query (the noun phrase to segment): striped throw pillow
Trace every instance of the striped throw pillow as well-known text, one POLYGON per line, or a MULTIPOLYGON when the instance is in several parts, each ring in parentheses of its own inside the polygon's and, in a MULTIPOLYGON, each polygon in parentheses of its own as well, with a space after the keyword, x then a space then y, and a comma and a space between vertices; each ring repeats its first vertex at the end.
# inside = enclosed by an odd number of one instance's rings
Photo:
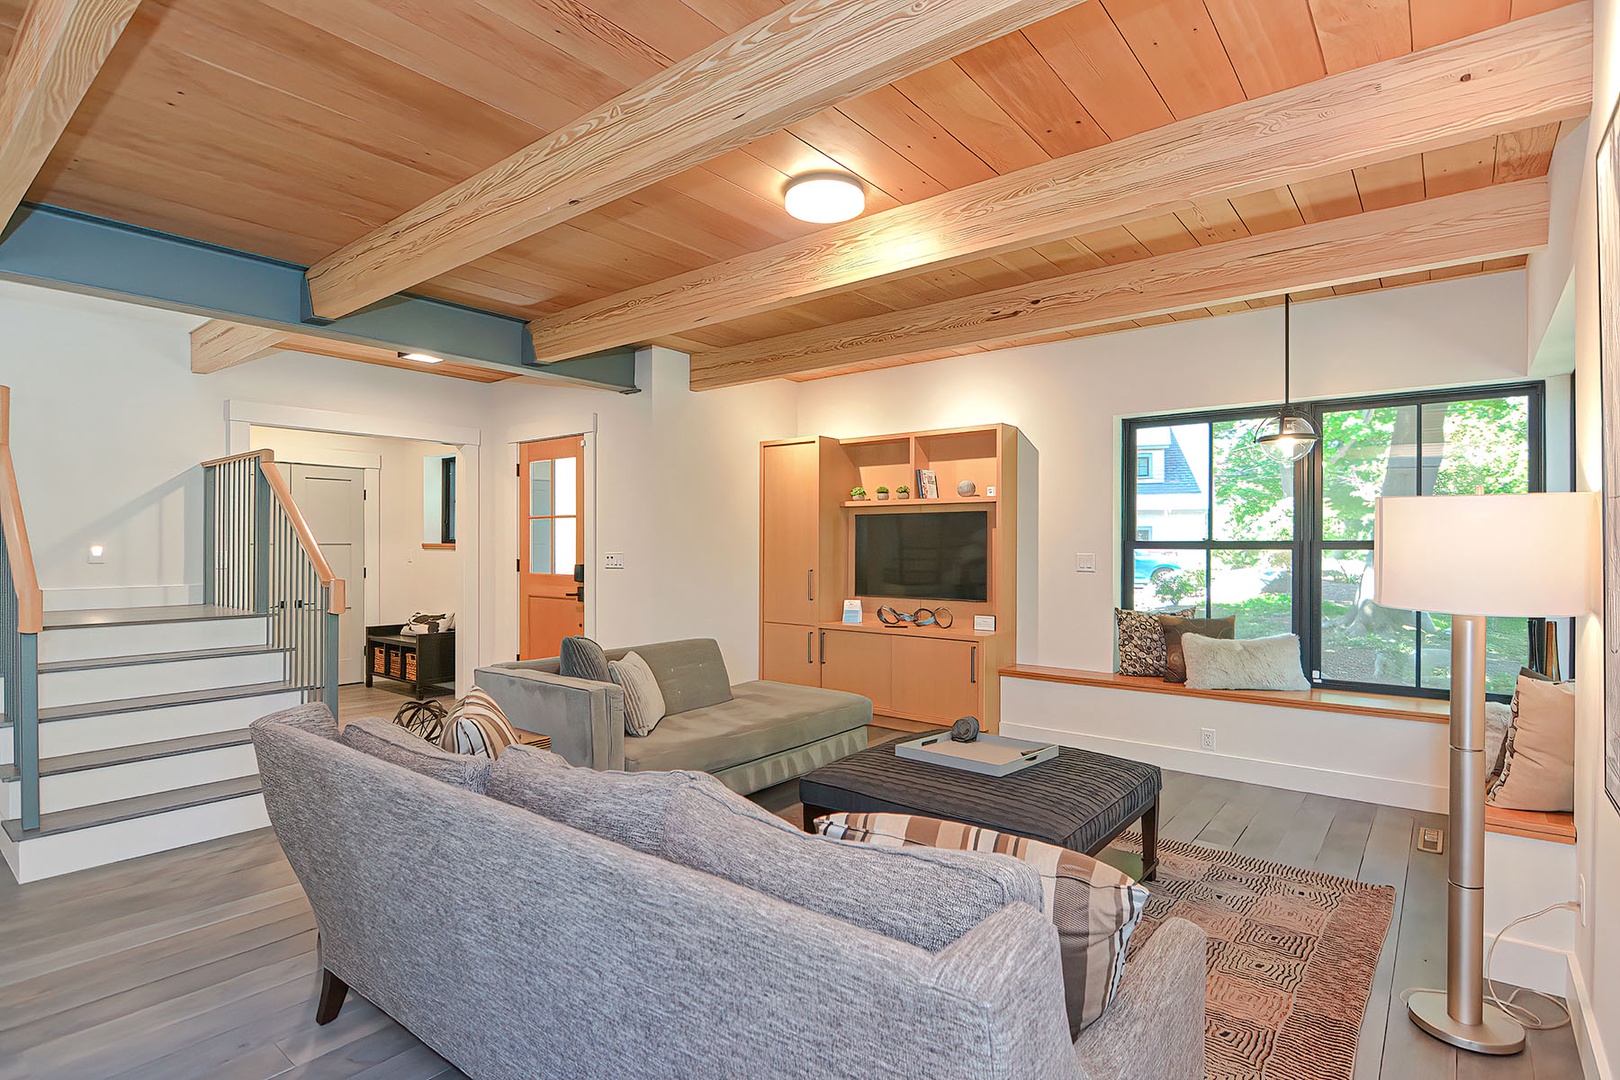
POLYGON ((1035 868, 1041 877, 1046 910, 1058 932, 1071 1037, 1075 1037, 1102 1015, 1114 998, 1122 975, 1128 940, 1142 916, 1150 893, 1123 873, 1084 854, 1050 844, 954 822, 908 815, 881 813, 838 813, 817 819, 818 830, 828 837, 888 847, 928 846, 936 848, 996 853, 1014 856, 1035 868))
POLYGON ((666 714, 666 704, 660 688, 650 667, 638 653, 632 651, 608 665, 611 681, 623 689, 625 728, 627 735, 642 737, 649 735, 666 714))
POLYGON ((518 742, 519 738, 497 703, 486 692, 475 686, 467 695, 458 701, 445 721, 440 746, 450 752, 494 759, 508 746, 518 742))

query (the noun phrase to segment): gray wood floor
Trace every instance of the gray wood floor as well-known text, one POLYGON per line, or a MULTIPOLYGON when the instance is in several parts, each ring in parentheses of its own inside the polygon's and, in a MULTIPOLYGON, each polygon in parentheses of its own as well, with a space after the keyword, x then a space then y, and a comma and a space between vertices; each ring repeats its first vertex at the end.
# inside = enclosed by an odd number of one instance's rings
MULTIPOLYGON (((352 995, 337 1021, 322 1029, 313 1024, 317 963, 313 916, 272 835, 265 830, 22 887, 0 872, 0 1080, 119 1077, 170 1080, 248 1080, 358 1077, 414 1080, 461 1075, 372 1006, 352 995)), ((1162 835, 1396 886, 1397 909, 1362 1032, 1355 1077, 1543 1080, 1581 1075, 1571 1032, 1533 1033, 1527 1053, 1505 1060, 1460 1055, 1421 1035, 1406 1019, 1397 992, 1410 985, 1439 985, 1444 967, 1444 859, 1414 850, 1415 825, 1444 823, 1438 816, 1183 774, 1166 774, 1162 835)), ((792 784, 763 793, 759 801, 792 820, 799 810, 792 784)), ((345 712, 385 701, 345 694, 345 712)))

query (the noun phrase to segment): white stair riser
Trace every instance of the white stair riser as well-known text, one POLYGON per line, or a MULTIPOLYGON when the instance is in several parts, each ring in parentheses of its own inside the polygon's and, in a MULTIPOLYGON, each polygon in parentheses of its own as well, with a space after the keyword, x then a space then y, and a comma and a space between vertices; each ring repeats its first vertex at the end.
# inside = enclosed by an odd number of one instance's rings
POLYGON ((109 657, 263 645, 268 643, 268 620, 264 618, 229 619, 47 629, 39 637, 39 658, 42 663, 109 657))
MULTIPOLYGON (((125 713, 112 713, 45 722, 40 725, 41 757, 49 758, 244 728, 260 717, 301 703, 301 694, 289 691, 245 698, 192 703, 125 713)), ((0 764, 10 763, 11 741, 9 731, 0 735, 0 764)))
POLYGON ((285 677, 286 661, 283 653, 262 653, 212 658, 153 662, 113 667, 42 673, 39 678, 39 700, 42 709, 101 701, 109 701, 199 690, 218 689, 280 680, 285 677))
POLYGON ((262 795, 255 794, 54 835, 25 839, 16 844, 0 829, 0 850, 18 882, 26 883, 226 836, 260 829, 269 826, 262 795))
MULTIPOLYGON (((41 813, 49 813, 105 803, 252 775, 258 770, 252 744, 234 746, 45 776, 40 781, 41 813)), ((20 818, 20 784, 13 779, 1 785, 5 792, 5 818, 20 818)))

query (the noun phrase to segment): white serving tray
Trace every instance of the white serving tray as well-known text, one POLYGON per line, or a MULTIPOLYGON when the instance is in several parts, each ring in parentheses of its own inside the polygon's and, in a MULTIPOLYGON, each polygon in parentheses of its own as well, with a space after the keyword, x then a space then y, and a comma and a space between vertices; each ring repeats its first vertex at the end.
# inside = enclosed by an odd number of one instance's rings
POLYGON ((981 734, 974 742, 954 742, 947 731, 921 738, 897 744, 895 750, 896 756, 926 762, 994 777, 1006 776, 1056 756, 1058 752, 1057 745, 981 734))

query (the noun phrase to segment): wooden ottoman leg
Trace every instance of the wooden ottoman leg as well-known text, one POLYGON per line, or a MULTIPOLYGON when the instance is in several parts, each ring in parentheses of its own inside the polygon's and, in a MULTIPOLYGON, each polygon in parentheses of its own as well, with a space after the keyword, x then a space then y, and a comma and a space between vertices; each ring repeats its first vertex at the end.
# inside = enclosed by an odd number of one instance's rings
POLYGON ((1155 880, 1158 862, 1157 853, 1159 822, 1159 803, 1157 794, 1153 802, 1144 813, 1141 820, 1142 832, 1142 882, 1155 880))

